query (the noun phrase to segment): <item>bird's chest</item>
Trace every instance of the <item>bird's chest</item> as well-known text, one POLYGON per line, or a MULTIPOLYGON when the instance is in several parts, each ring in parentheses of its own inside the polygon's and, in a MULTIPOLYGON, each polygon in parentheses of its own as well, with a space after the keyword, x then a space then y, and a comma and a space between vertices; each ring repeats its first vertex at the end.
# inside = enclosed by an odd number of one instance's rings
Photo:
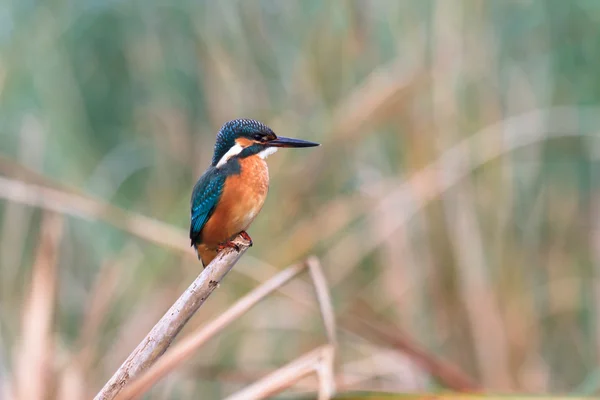
POLYGON ((258 156, 252 156, 240 160, 240 173, 227 178, 223 192, 222 202, 223 210, 215 210, 218 211, 223 211, 228 233, 232 235, 246 229, 254 219, 260 211, 265 201, 268 192, 269 182, 269 177, 266 162, 258 156))

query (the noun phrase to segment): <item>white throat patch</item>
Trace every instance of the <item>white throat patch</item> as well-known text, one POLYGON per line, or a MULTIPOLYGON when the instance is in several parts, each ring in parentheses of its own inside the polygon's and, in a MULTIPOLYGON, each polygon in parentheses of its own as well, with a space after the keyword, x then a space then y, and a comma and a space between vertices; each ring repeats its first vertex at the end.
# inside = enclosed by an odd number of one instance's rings
POLYGON ((236 144, 229 149, 221 158, 218 163, 217 162, 216 168, 220 168, 226 164, 231 158, 241 153, 241 152, 244 148, 240 145, 236 143, 236 144))
POLYGON ((263 159, 265 159, 270 155, 274 154, 278 149, 279 148, 273 147, 269 147, 265 149, 258 153, 259 157, 260 157, 263 159))
MULTIPOLYGON (((236 156, 241 153, 245 149, 241 145, 237 143, 229 149, 221 158, 217 164, 215 168, 220 168, 224 166, 230 159, 236 156)), ((262 159, 266 159, 270 155, 275 153, 279 149, 275 147, 268 147, 257 154, 262 159)))

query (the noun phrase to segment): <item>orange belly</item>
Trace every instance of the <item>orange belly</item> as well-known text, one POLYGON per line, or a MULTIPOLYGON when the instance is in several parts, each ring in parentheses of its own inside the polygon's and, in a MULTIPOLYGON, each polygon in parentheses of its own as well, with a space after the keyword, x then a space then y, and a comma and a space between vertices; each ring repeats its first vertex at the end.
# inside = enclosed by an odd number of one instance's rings
POLYGON ((265 161, 258 156, 251 156, 240 160, 240 174, 228 177, 225 183, 222 195, 218 204, 212 215, 205 225, 202 231, 202 244, 209 248, 215 247, 220 243, 227 241, 240 232, 246 230, 261 210, 267 195, 269 183, 268 169, 265 161))

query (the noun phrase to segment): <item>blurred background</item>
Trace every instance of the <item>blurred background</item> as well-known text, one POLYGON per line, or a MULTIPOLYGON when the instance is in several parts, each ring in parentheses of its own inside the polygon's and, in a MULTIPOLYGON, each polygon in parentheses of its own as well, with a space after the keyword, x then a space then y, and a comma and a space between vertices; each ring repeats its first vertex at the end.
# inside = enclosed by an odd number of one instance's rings
MULTIPOLYGON (((159 318, 202 269, 188 244, 189 199, 194 182, 210 163, 216 132, 225 121, 241 117, 259 119, 279 134, 323 143, 318 149, 281 151, 270 157, 271 187, 265 207, 250 229, 254 244, 181 334, 224 312, 235 300, 283 268, 314 253, 320 259, 328 281, 339 326, 336 372, 339 390, 434 391, 458 388, 404 348, 415 348, 469 378, 474 386, 497 392, 598 394, 600 389, 600 106, 600 3, 594 0, 336 1, 128 1, 3 1, 0 6, 0 373, 0 399, 32 385, 43 387, 49 398, 88 398, 94 395, 159 318), (370 328, 384 325, 388 339, 371 334, 370 328)), ((222 398, 327 341, 308 275, 298 277, 285 295, 275 293, 245 315, 154 388, 147 399, 222 398)), ((316 385, 309 378, 294 390, 309 390, 316 385)))

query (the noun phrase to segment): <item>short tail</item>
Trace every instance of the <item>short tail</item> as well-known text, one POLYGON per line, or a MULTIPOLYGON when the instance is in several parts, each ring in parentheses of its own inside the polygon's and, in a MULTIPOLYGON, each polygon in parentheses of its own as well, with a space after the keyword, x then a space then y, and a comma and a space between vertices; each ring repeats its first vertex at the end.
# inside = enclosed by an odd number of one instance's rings
POLYGON ((194 245, 197 253, 198 258, 202 263, 204 268, 217 256, 218 252, 216 248, 212 248, 200 243, 194 245))

